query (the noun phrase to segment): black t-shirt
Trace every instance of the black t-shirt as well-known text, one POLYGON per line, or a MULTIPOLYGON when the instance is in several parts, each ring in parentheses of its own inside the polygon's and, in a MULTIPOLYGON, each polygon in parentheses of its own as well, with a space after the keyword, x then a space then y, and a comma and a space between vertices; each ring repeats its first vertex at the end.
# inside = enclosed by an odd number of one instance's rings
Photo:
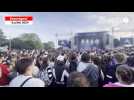
POLYGON ((70 73, 77 70, 77 62, 75 61, 71 61, 69 67, 69 71, 70 73))

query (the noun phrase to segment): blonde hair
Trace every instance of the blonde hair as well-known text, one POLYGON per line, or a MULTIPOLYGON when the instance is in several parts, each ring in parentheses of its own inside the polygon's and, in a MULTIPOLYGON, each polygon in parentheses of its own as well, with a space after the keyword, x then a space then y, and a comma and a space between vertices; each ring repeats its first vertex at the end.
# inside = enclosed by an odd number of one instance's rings
POLYGON ((123 64, 128 60, 126 58, 128 57, 123 53, 117 53, 115 54, 114 55, 114 56, 118 64, 123 64))

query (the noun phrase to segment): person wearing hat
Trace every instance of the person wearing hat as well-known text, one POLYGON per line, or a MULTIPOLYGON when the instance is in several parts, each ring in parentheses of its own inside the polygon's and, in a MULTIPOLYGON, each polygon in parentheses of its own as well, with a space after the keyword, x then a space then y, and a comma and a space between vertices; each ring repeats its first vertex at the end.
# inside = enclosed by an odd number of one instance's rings
POLYGON ((69 74, 65 67, 65 60, 63 55, 59 55, 56 60, 56 62, 54 68, 54 73, 56 84, 56 86, 60 86, 58 87, 62 86, 66 86, 67 79, 69 76, 69 74))

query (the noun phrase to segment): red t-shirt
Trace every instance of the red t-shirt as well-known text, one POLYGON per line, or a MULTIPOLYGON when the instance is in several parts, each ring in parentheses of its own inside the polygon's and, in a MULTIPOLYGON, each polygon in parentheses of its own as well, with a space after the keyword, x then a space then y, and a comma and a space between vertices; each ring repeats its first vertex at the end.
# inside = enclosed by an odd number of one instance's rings
POLYGON ((8 80, 8 75, 10 71, 9 70, 8 66, 4 64, 0 64, 1 74, 0 81, 0 85, 7 85, 9 83, 8 80))

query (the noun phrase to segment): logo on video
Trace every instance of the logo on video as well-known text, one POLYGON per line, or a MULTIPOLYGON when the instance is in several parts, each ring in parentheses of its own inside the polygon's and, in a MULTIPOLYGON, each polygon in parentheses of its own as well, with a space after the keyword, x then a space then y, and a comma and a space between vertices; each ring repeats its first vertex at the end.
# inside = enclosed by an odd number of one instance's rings
POLYGON ((5 16, 4 19, 5 24, 8 25, 32 25, 33 23, 33 17, 31 16, 5 16))

